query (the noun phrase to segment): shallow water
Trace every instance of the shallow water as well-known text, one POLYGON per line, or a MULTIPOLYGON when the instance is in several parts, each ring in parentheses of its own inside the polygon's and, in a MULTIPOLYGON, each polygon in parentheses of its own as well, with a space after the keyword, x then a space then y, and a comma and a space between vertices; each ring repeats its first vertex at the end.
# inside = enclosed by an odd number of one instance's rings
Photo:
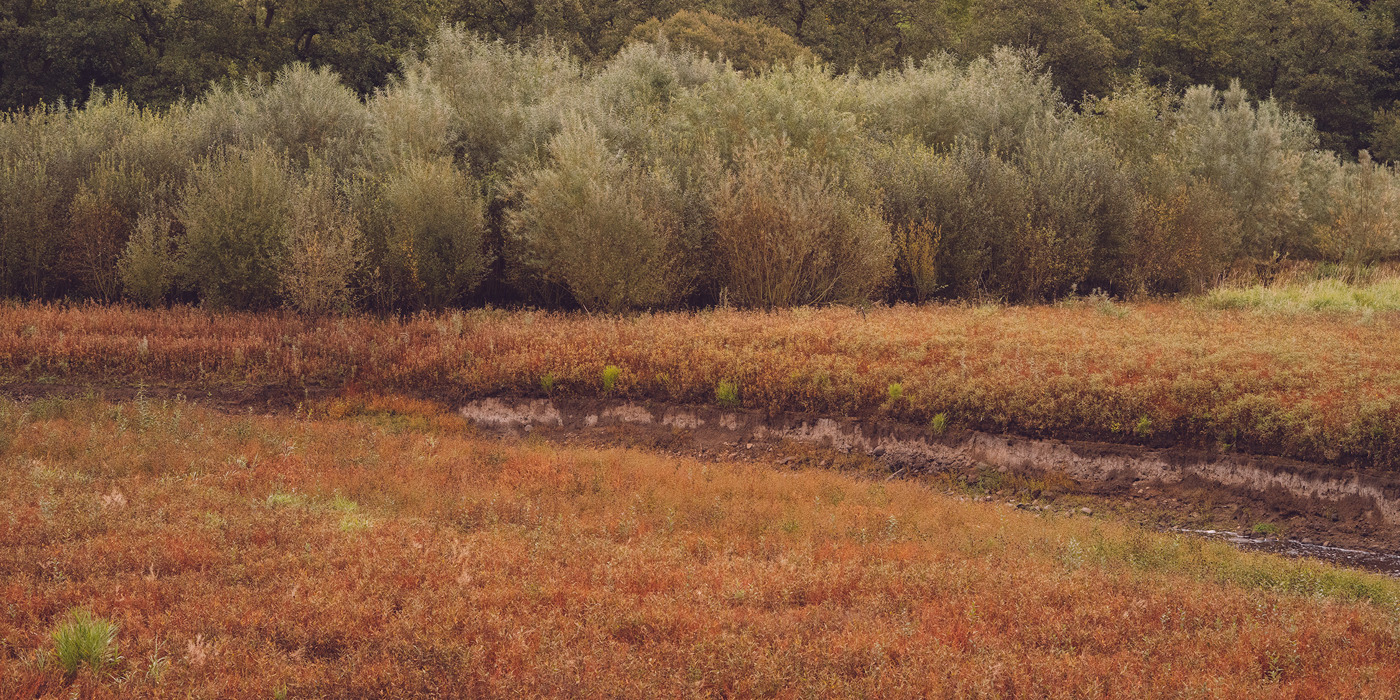
POLYGON ((1312 558, 1339 565, 1381 573, 1400 578, 1400 555, 1384 553, 1360 549, 1344 548, 1295 540, 1255 537, 1243 533, 1220 530, 1200 530, 1173 528, 1169 531, 1203 536, 1224 540, 1243 550, 1265 552, 1287 556, 1312 558))

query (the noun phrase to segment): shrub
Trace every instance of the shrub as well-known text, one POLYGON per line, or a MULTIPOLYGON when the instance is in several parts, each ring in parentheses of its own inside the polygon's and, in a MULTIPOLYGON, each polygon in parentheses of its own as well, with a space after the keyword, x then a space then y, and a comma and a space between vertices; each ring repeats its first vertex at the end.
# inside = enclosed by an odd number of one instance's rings
POLYGON ((1329 187, 1329 216, 1319 227, 1319 251, 1328 259, 1354 269, 1400 253, 1400 190, 1393 167, 1375 163, 1366 151, 1362 151, 1358 162, 1343 165, 1329 187))
POLYGON ((868 143, 857 115, 862 99, 855 76, 834 76, 828 67, 799 63, 792 66, 781 66, 755 77, 746 77, 734 71, 721 71, 712 79, 676 100, 673 110, 673 124, 688 141, 705 144, 726 166, 736 164, 750 148, 753 140, 768 141, 785 140, 792 148, 804 152, 814 162, 854 168, 868 143))
POLYGON ((914 150, 907 166, 892 174, 916 184, 904 189, 903 207, 914 222, 936 229, 941 234, 937 262, 937 284, 960 296, 976 296, 992 289, 1005 292, 1009 287, 1005 280, 1008 272, 1019 274, 1007 257, 1028 226, 1033 226, 1031 189, 1024 172, 996 155, 964 143, 945 154, 914 150))
POLYGON ((1228 247, 1238 236, 1238 222, 1219 192, 1206 181, 1178 185, 1166 193, 1148 192, 1139 195, 1133 226, 1134 233, 1125 259, 1117 263, 1119 288, 1127 292, 1181 293, 1201 291, 1217 280, 1229 262, 1228 247))
POLYGON ((416 76, 437 85, 452 114, 451 129, 463 154, 479 174, 494 172, 504 174, 538 154, 538 150, 561 126, 565 107, 581 89, 581 67, 567 53, 545 42, 526 46, 487 41, 459 28, 444 27, 430 40, 421 59, 406 60, 403 70, 406 80, 416 76))
POLYGON ((453 129, 454 113, 443 93, 443 89, 433 81, 430 68, 419 65, 417 69, 392 82, 369 101, 367 107, 370 138, 369 156, 377 165, 388 166, 417 159, 431 160, 451 156, 455 137, 453 129))
POLYGON ((754 143, 742 153, 735 171, 724 174, 711 197, 718 279, 732 301, 741 305, 768 307, 864 300, 882 288, 892 273, 892 248, 888 232, 874 208, 857 202, 840 187, 828 170, 808 160, 805 155, 780 140, 754 143))
POLYGON ((59 665, 69 676, 74 675, 82 665, 86 665, 95 672, 99 672, 120 660, 116 639, 118 624, 96 617, 86 610, 73 610, 54 631, 52 636, 59 665))
POLYGON ((664 110, 677 98, 715 78, 719 74, 728 72, 725 68, 682 47, 674 47, 664 42, 659 44, 637 43, 626 47, 589 81, 588 90, 609 118, 605 120, 605 127, 639 110, 664 110))
POLYGON ((287 195, 293 184, 284 159, 263 146, 252 150, 227 150, 197 166, 184 193, 179 219, 186 232, 181 249, 184 276, 208 304, 217 307, 257 309, 275 306, 279 300, 280 277, 286 257, 292 205, 287 195))
POLYGON ((888 399, 891 404, 896 404, 903 400, 904 396, 904 389, 901 383, 896 382, 888 385, 887 390, 888 399))
POLYGON ((692 273, 684 264, 689 256, 681 225, 677 186, 668 171, 656 165, 634 163, 621 154, 611 152, 597 130, 587 122, 575 121, 551 141, 548 164, 520 175, 511 186, 520 207, 509 216, 509 233, 515 265, 545 281, 564 288, 587 310, 619 311, 624 309, 665 307, 674 303, 688 290, 692 273))
POLYGON ((946 431, 948 423, 948 417, 946 413, 940 413, 934 415, 930 421, 930 429, 936 437, 943 435, 946 431))
POLYGON ((740 402, 738 385, 736 382, 721 380, 716 387, 716 399, 720 406, 733 408, 739 406, 740 402))
POLYGON ((681 10, 664 20, 654 18, 634 28, 630 35, 632 41, 652 42, 661 38, 679 47, 690 49, 710 57, 728 60, 735 69, 748 72, 757 72, 776 64, 789 64, 801 59, 812 59, 811 52, 786 33, 756 17, 733 20, 725 18, 705 10, 696 12, 681 10))
POLYGON ((157 214, 144 214, 138 220, 117 263, 117 272, 125 295, 142 304, 155 305, 163 301, 173 286, 178 265, 176 254, 170 235, 171 220, 165 216, 157 214))
POLYGON ((152 185, 139 170, 104 159, 95 171, 81 184, 69 204, 67 234, 62 244, 62 267, 70 288, 79 295, 109 300, 119 294, 120 278, 115 263, 125 247, 132 228, 143 206, 153 193, 152 185))
POLYGON ((909 136, 921 144, 946 149, 960 142, 980 148, 1020 143, 1025 130, 1039 119, 1063 113, 1066 109, 1046 72, 1033 56, 1003 48, 963 65, 948 54, 932 56, 919 65, 909 61, 899 70, 886 71, 860 84, 859 109, 870 129, 884 140, 893 141, 909 136))
POLYGON ((0 163, 0 292, 7 296, 41 296, 58 286, 54 277, 60 250, 59 245, 61 238, 55 234, 61 217, 62 195, 53 189, 47 165, 41 158, 7 155, 0 163))
POLYGON ((361 148, 367 134, 367 114, 364 106, 354 92, 344 85, 336 74, 325 67, 315 68, 297 62, 281 69, 271 84, 258 93, 256 115, 253 126, 257 134, 296 163, 305 165, 314 158, 338 165, 347 164, 354 153, 361 148))
POLYGON ((212 151, 223 147, 254 148, 263 144, 302 167, 317 159, 342 167, 348 166, 365 141, 368 133, 368 113, 362 102, 327 68, 316 69, 302 64, 291 64, 281 69, 270 82, 260 77, 227 86, 215 86, 201 98, 183 118, 189 139, 194 142, 196 151, 212 151))
MULTIPOLYGON (((1012 160, 1024 176, 1030 207, 1024 224, 1012 230, 1016 239, 1001 244, 1000 256, 1006 266, 1001 278, 1002 291, 1010 298, 1037 300, 1058 297, 1085 283, 1093 271, 1096 255, 1107 241, 1128 237, 1134 210, 1133 191, 1105 143, 1070 119, 1048 119, 1028 129, 1012 160)), ((1113 270, 1104 270, 1099 284, 1111 283, 1113 270)))
POLYGON ((358 222, 345 204, 329 172, 321 168, 314 168, 292 195, 292 209, 287 257, 281 272, 281 289, 284 300, 299 311, 313 313, 348 310, 351 302, 351 281, 363 259, 363 242, 358 222))
POLYGON ((906 297, 918 302, 927 301, 943 287, 938 282, 938 267, 942 233, 938 225, 925 219, 915 223, 905 224, 895 229, 894 239, 896 272, 899 285, 906 297))
POLYGON ((368 183, 367 191, 361 192, 359 206, 368 231, 370 252, 367 266, 372 274, 367 283, 382 308, 412 308, 435 307, 458 303, 475 290, 484 277, 492 258, 485 249, 483 203, 478 183, 446 159, 414 159, 398 165, 381 183, 368 183))
POLYGON ((621 375, 622 369, 614 365, 606 365, 602 372, 602 389, 604 394, 611 393, 616 386, 617 382, 621 375))
POLYGON ((1171 158, 1187 164, 1193 176, 1211 182, 1226 198, 1240 223, 1240 239, 1229 248, 1232 257, 1264 258, 1293 251, 1303 252, 1308 246, 1306 172, 1316 155, 1317 135, 1304 118, 1286 111, 1272 99, 1252 104, 1237 80, 1224 92, 1203 86, 1187 89, 1177 114, 1171 158))

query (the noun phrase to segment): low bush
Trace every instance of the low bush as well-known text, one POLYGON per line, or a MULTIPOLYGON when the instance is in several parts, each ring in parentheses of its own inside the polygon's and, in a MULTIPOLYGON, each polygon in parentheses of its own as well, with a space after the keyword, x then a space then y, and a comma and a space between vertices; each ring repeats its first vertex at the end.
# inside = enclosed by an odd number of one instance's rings
POLYGON ((288 234, 288 252, 280 274, 281 293, 286 302, 299 311, 316 314, 334 311, 349 311, 352 300, 352 280, 358 272, 364 257, 364 246, 358 222, 344 201, 329 173, 321 168, 309 173, 292 195, 292 211, 288 234))
POLYGON ((511 214, 509 228, 515 265, 545 281, 565 289, 584 309, 609 311, 670 306, 688 291, 691 271, 684 266, 688 256, 680 218, 678 189, 668 171, 656 165, 635 163, 611 150, 592 125, 578 120, 550 141, 548 164, 523 174, 512 185, 520 207, 511 214))
POLYGON ((176 272, 179 266, 177 254, 170 233, 172 222, 168 217, 157 214, 146 214, 139 218, 117 262, 117 270, 124 294, 137 302, 148 305, 154 305, 163 301, 171 291, 176 281, 176 272))
POLYGON ((395 166, 380 182, 368 182, 360 193, 359 209, 368 235, 367 287, 380 308, 397 309, 435 308, 460 303, 481 284, 492 258, 485 248, 485 221, 479 183, 447 159, 413 159, 395 166))
POLYGON ((710 199, 715 239, 716 278, 732 301, 742 306, 773 307, 865 300, 880 291, 892 273, 893 251, 888 231, 874 207, 859 203, 843 189, 829 170, 781 140, 753 143, 740 154, 734 171, 724 174, 710 199))
POLYGON ((280 278, 287 255, 292 212, 293 179, 283 158, 264 146, 248 150, 226 149, 195 167, 177 216, 186 233, 180 247, 183 278, 198 291, 204 301, 216 307, 255 309, 274 307, 280 302, 280 278))
MULTIPOLYGON (((0 296, 49 299, 192 298, 218 307, 411 310, 486 302, 623 311, 728 302, 759 306, 964 297, 1039 302, 1097 288, 1118 296, 1194 292, 1237 270, 1274 268, 1286 260, 1329 261, 1351 270, 1400 257, 1400 178, 1392 167, 1322 151, 1315 127, 1274 99, 1253 99, 1237 84, 1170 92, 1131 79, 1106 97, 1069 106, 1056 88, 1079 79, 1050 73, 1046 65, 1066 67, 1063 44, 1044 61, 1027 52, 996 48, 969 62, 945 54, 868 76, 807 59, 761 24, 687 11, 637 30, 646 32, 606 61, 586 66, 553 43, 508 44, 444 26, 384 89, 361 99, 327 69, 290 64, 272 77, 228 83, 158 113, 139 109, 122 95, 97 92, 84 104, 40 107, 0 119, 0 296), (133 243, 141 217, 173 211, 176 257, 162 254, 150 227, 133 243), (129 284, 139 259, 183 262, 179 279, 129 284), (333 207, 301 206, 308 177, 346 201, 333 207), (309 275, 332 292, 308 296, 309 275), (353 227, 335 211, 354 211, 353 227)), ((910 17, 908 41, 930 28, 910 17)))

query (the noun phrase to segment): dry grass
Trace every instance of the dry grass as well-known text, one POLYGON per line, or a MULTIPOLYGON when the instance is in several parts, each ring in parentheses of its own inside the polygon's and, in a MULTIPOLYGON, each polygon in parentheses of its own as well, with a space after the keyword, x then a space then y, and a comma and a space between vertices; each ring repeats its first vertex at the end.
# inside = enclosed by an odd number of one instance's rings
POLYGON ((946 306, 740 312, 722 311, 617 317, 481 310, 384 321, 366 317, 314 320, 283 315, 219 314, 186 308, 158 311, 96 306, 13 305, 0 307, 0 378, 7 382, 144 383, 187 387, 274 386, 296 397, 304 387, 358 388, 452 399, 498 393, 537 394, 546 375, 556 396, 601 396, 605 365, 621 368, 611 394, 627 398, 705 403, 714 401, 721 382, 733 382, 742 406, 761 409, 894 417, 923 423, 943 412, 949 425, 1041 435, 1242 449, 1319 460, 1357 460, 1363 468, 1400 466, 1400 317, 1382 312, 1360 315, 1268 314, 1168 303, 1121 305, 1102 300, 1036 307, 946 306), (905 400, 894 406, 887 401, 889 384, 901 383, 905 400))
POLYGON ((910 482, 877 482, 850 475, 678 460, 624 450, 575 450, 474 438, 460 420, 431 404, 401 399, 320 404, 317 419, 218 414, 186 404, 65 402, 0 403, 0 679, 19 696, 344 697, 586 695, 629 697, 715 696, 1383 697, 1398 685, 1397 582, 1313 564, 1238 553, 1224 545, 1151 534, 1089 519, 1040 518, 997 505, 963 503, 910 482), (123 658, 98 676, 84 669, 70 682, 49 658, 53 631, 75 607, 116 623, 123 658))

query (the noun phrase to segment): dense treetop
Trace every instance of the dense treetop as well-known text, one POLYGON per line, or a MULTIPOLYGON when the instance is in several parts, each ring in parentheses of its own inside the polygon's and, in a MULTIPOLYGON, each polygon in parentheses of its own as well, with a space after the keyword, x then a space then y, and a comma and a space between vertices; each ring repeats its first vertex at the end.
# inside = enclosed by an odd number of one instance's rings
POLYGON ((668 0, 3 0, 0 4, 0 110, 85 99, 92 88, 120 88, 138 104, 161 107, 204 93, 211 83, 273 73, 293 61, 331 69, 362 96, 384 86, 408 54, 423 48, 439 23, 459 23, 468 31, 509 41, 548 38, 588 63, 612 58, 627 42, 663 33, 698 50, 727 56, 742 70, 810 53, 841 71, 875 72, 944 51, 968 58, 989 53, 996 46, 1033 47, 1045 61, 1063 95, 1072 102, 1105 95, 1131 79, 1179 89, 1200 83, 1223 89, 1236 77, 1250 94, 1273 97, 1315 120, 1323 145, 1352 157, 1360 147, 1385 160, 1400 158, 1400 94, 1394 77, 1400 68, 1400 0, 711 0, 698 3, 668 0))

